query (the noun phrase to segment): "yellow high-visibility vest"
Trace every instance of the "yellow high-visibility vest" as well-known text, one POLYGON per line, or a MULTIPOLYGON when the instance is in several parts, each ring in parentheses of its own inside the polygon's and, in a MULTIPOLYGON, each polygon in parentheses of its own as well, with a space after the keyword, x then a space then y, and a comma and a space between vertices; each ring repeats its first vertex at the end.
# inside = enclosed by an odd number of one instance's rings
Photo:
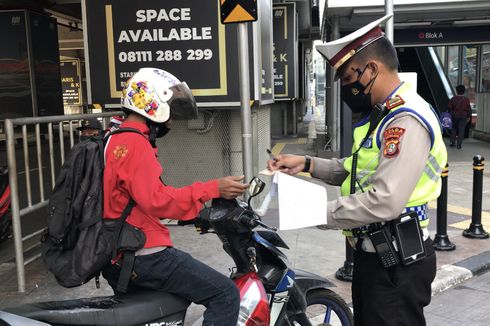
MULTIPOLYGON (((361 191, 361 188, 366 191, 372 188, 372 178, 378 166, 380 156, 383 155, 381 145, 383 134, 387 126, 394 118, 398 113, 405 112, 411 115, 422 123, 428 129, 431 139, 431 148, 422 174, 419 179, 413 192, 405 206, 410 207, 423 205, 432 200, 436 199, 440 195, 441 187, 441 180, 440 175, 447 162, 447 153, 438 119, 428 103, 422 98, 405 82, 392 96, 398 96, 405 102, 399 106, 390 110, 389 114, 380 121, 375 129, 358 153, 356 193, 361 191)), ((353 145, 353 153, 358 149, 369 128, 369 117, 368 117, 354 126, 353 145)), ((341 196, 348 196, 350 192, 352 161, 352 156, 343 161, 345 170, 349 172, 349 176, 345 179, 341 187, 341 196)), ((420 222, 421 227, 426 227, 429 222, 428 218, 420 222)))

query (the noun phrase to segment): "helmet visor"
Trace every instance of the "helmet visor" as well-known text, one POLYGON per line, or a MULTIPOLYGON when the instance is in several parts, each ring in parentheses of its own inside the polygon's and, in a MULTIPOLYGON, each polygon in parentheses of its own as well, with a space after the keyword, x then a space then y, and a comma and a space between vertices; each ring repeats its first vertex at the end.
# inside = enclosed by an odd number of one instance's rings
POLYGON ((196 119, 198 116, 197 106, 193 95, 191 91, 185 82, 171 86, 170 89, 173 93, 172 98, 166 102, 170 108, 170 118, 177 120, 183 120, 196 119))

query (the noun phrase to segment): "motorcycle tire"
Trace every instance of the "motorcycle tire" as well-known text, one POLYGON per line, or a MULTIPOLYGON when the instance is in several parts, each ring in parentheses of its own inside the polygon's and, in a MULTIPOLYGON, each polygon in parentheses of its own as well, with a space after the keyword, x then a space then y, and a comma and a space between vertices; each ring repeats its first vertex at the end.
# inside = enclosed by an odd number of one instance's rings
POLYGON ((317 289, 308 292, 306 296, 307 306, 305 314, 301 316, 294 316, 290 322, 291 325, 321 325, 325 326, 329 325, 336 326, 354 326, 352 310, 340 296, 334 292, 327 289, 317 289), (304 322, 303 318, 307 318, 308 320, 304 322))

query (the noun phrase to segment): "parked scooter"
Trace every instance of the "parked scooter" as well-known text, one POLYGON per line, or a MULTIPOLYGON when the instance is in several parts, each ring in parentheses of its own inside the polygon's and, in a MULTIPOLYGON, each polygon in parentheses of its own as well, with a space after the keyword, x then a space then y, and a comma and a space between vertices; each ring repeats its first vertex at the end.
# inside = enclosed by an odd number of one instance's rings
POLYGON ((10 199, 10 191, 8 171, 8 167, 4 166, 0 166, 0 244, 12 237, 11 224, 10 199))
MULTIPOLYGON (((345 302, 331 289, 334 285, 322 277, 303 271, 289 268, 287 258, 279 248, 289 248, 275 231, 275 229, 264 224, 250 205, 250 199, 263 191, 265 184, 257 177, 250 182, 248 204, 239 200, 214 199, 211 207, 203 209, 197 219, 193 222, 202 234, 215 233, 223 244, 223 248, 233 259, 236 265, 230 276, 240 290, 240 311, 237 325, 247 326, 256 325, 330 325, 349 326, 353 325, 352 312, 345 302), (265 230, 253 230, 258 226, 262 226, 265 230)), ((174 295, 153 291, 142 291, 135 293, 115 296, 30 304, 0 312, 0 317, 10 326, 27 325, 136 325, 153 326, 184 325, 186 311, 190 303, 184 299, 174 295), (43 322, 38 324, 34 321, 43 322)))

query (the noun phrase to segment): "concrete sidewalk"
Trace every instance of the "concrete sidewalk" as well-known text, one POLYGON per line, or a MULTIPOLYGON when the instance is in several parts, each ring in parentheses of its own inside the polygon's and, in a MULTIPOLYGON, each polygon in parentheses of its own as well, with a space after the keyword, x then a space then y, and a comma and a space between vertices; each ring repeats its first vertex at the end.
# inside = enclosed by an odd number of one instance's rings
MULTIPOLYGON (((433 286, 433 293, 442 291, 490 267, 490 239, 480 240, 468 239, 462 236, 462 230, 468 226, 471 218, 472 166, 472 157, 478 153, 490 159, 490 144, 468 138, 463 145, 463 150, 448 148, 449 156, 449 178, 448 237, 456 246, 456 250, 448 252, 437 252, 438 264, 437 276, 433 286)), ((347 302, 351 302, 350 283, 335 280, 334 273, 342 266, 345 258, 345 243, 340 231, 325 231, 315 228, 278 232, 291 249, 285 251, 293 268, 302 269, 329 278, 338 286, 334 290, 342 296, 347 302)), ((58 285, 51 274, 46 269, 40 259, 26 266, 27 290, 25 294, 17 293, 17 284, 14 262, 0 263, 0 308, 28 302, 59 300, 84 297, 111 295, 112 291, 104 281, 100 289, 96 289, 94 282, 72 289, 67 289, 58 285)), ((191 227, 183 227, 169 225, 175 246, 190 253, 197 258, 226 275, 234 263, 222 249, 219 239, 214 234, 200 235, 191 227)), ((318 155, 324 157, 337 156, 334 152, 322 150, 324 146, 319 146, 306 138, 290 138, 284 139, 277 139, 272 142, 276 145, 273 149, 277 152, 315 155, 319 148, 318 155)), ((490 231, 490 167, 484 175, 483 222, 487 231, 490 231)), ((436 219, 435 203, 431 203, 430 215, 431 221, 429 228, 433 238, 435 233, 436 219)), ((202 312, 202 307, 192 306, 188 313, 188 321, 196 320, 202 312)), ((336 187, 326 186, 329 200, 339 195, 336 187)), ((270 224, 278 223, 272 217, 265 221, 270 224)))

